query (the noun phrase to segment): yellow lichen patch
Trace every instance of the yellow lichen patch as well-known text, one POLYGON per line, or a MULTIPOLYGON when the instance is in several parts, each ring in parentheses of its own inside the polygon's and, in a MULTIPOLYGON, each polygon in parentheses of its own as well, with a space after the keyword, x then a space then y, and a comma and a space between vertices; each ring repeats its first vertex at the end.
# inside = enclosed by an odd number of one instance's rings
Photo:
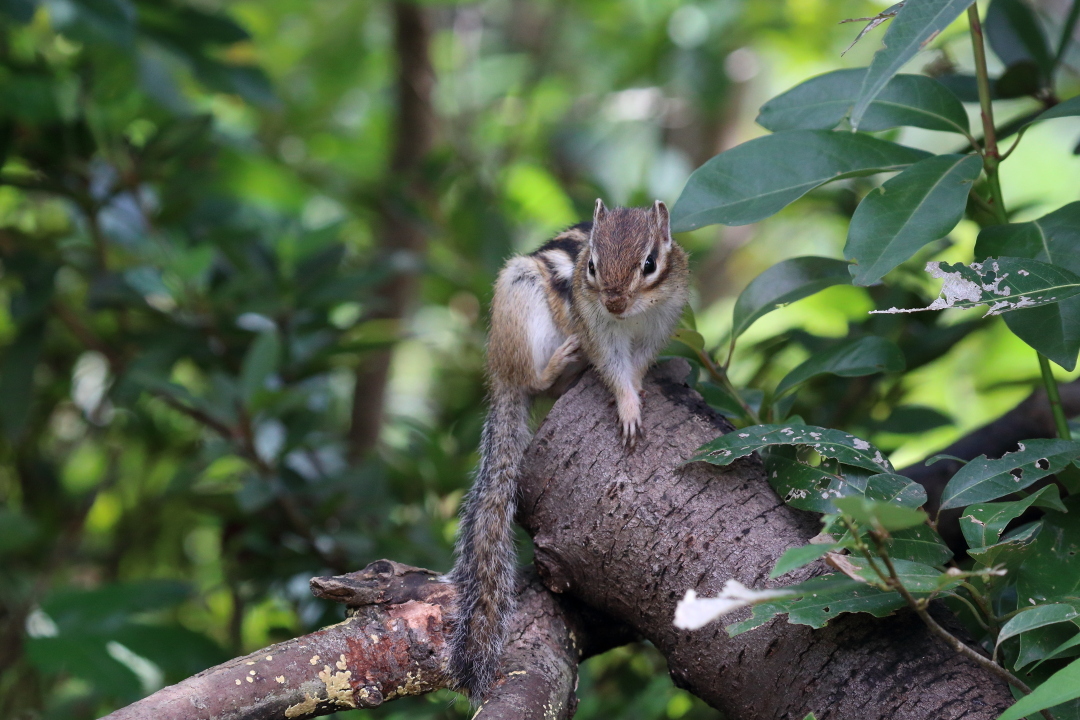
POLYGON ((324 681, 327 691, 328 701, 340 706, 352 708, 356 706, 350 682, 351 672, 347 671, 335 673, 331 673, 331 667, 326 665, 319 675, 320 680, 324 681))
POLYGON ((309 663, 313 666, 317 664, 320 658, 321 657, 317 654, 316 653, 309 661, 309 663))
POLYGON ((256 675, 256 671, 255 670, 251 670, 250 672, 249 670, 249 675, 253 676, 256 675))
POLYGON ((239 679, 235 681, 235 684, 239 686, 240 685, 242 684, 240 680, 239 679))
POLYGON ((399 686, 393 689, 386 695, 385 700, 390 700, 399 697, 411 695, 418 695, 425 692, 425 684, 422 678, 420 670, 416 670, 415 676, 412 672, 407 672, 405 678, 405 682, 399 686))
POLYGON ((376 634, 374 634, 370 635, 371 638, 373 643, 377 644, 380 640, 380 636, 376 634))
POLYGON ((273 657, 272 655, 267 655, 265 659, 267 660, 265 661, 270 661, 274 658, 273 657))
POLYGON ((317 708, 319 699, 305 693, 305 699, 301 702, 288 707, 285 712, 285 717, 289 719, 314 712, 317 708))
POLYGON ((249 666, 257 664, 254 662, 256 661, 247 661, 245 664, 249 666))
POLYGON ((338 661, 335 664, 338 669, 342 671, 346 670, 347 666, 346 657, 344 654, 341 654, 338 661))
POLYGON ((249 683, 253 683, 253 678, 249 676, 245 678, 249 683))
POLYGON ((521 671, 515 671, 508 673, 508 676, 525 675, 527 674, 527 672, 523 670, 519 670, 521 671))
POLYGON ((280 684, 284 684, 285 682, 285 678, 282 674, 282 676, 279 676, 275 677, 276 682, 280 684))

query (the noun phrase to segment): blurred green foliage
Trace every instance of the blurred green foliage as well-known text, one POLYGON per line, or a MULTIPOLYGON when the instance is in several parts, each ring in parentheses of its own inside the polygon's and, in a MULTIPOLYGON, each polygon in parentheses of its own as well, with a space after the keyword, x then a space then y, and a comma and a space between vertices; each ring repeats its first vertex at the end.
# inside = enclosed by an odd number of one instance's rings
MULTIPOLYGON (((390 169, 398 132, 392 4, 335 0, 0 0, 0 717, 93 718, 224 659, 335 621, 341 612, 309 597, 308 577, 355 569, 381 556, 441 570, 449 567, 457 504, 468 483, 483 414, 483 322, 492 280, 503 258, 588 215, 597 195, 614 205, 676 199, 690 171, 749 135, 757 106, 781 89, 828 68, 867 65, 873 36, 839 60, 855 31, 836 22, 882 9, 869 1, 613 0, 421 4, 430 23, 436 144, 419 169, 420 199, 390 169), (368 356, 392 348, 387 414, 377 451, 351 463, 348 439, 356 369, 368 356), (422 255, 380 252, 388 205, 421 228, 428 244, 422 255), (406 319, 384 320, 380 288, 406 274, 421 279, 406 319)), ((749 398, 843 336, 888 335, 904 355, 909 374, 868 377, 816 376, 785 409, 816 424, 856 431, 911 459, 988 418, 1025 393, 1037 371, 999 321, 864 315, 875 304, 904 306, 927 294, 926 284, 902 268, 890 288, 835 288, 772 314, 745 334, 731 372, 749 398)), ((828 187, 753 229, 699 230, 679 238, 696 256, 698 329, 712 346, 726 338, 734 299, 751 278, 780 259, 809 254, 840 256, 848 220, 871 183, 862 178, 828 187)), ((705 718, 717 714, 670 684, 654 651, 621 648, 584 664, 578 718, 705 718)), ((466 706, 443 693, 375 711, 381 717, 465 717, 466 706)), ((1026 177, 1021 201, 1054 203, 1072 170, 1026 177)), ((941 257, 974 242, 974 230, 965 225, 931 249, 941 257)), ((934 51, 953 59, 947 31, 934 51)), ((1024 147, 1040 147, 1037 127, 1024 147)))

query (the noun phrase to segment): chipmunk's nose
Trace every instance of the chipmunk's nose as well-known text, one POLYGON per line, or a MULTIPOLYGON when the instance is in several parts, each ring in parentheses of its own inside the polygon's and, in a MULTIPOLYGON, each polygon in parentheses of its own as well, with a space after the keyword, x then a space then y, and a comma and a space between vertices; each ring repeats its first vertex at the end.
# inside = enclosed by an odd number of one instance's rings
POLYGON ((603 298, 603 302, 608 311, 612 314, 618 316, 622 314, 627 309, 628 301, 625 296, 611 296, 605 295, 603 298))

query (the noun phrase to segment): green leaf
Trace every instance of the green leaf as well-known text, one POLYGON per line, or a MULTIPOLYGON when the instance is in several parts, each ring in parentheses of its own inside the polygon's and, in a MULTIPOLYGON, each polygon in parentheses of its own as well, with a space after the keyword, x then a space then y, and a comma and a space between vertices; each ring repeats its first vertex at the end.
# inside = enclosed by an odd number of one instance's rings
POLYGON ((51 594, 42 604, 42 609, 57 625, 61 633, 105 633, 113 631, 128 621, 129 616, 142 612, 173 607, 188 598, 191 593, 190 587, 183 583, 165 580, 145 580, 136 582, 111 584, 92 590, 63 589, 51 594))
MULTIPOLYGON (((1034 221, 993 226, 983 229, 979 234, 975 249, 976 256, 987 257, 1000 255, 1027 258, 1053 264, 1080 275, 1080 202, 1073 202, 1034 221)), ((1004 317, 1007 325, 1017 336, 1067 370, 1074 369, 1080 348, 1080 297, 1073 297, 1054 304, 1007 313, 1004 317)))
POLYGON ((907 435, 919 434, 936 428, 954 424, 952 418, 933 408, 916 405, 903 405, 894 408, 886 419, 873 425, 873 429, 879 432, 907 435))
POLYGON ((841 513, 852 518, 859 524, 868 528, 878 528, 888 531, 901 530, 924 524, 928 517, 923 511, 862 497, 845 497, 835 499, 833 503, 841 513))
POLYGON ((1053 67, 1053 56, 1040 26, 1040 22, 1028 5, 1020 0, 991 0, 983 25, 985 35, 991 47, 1006 68, 1010 68, 1020 63, 1027 61, 1035 65, 1044 80, 1049 78, 1053 67))
POLYGON ((249 348, 244 358, 239 379, 239 385, 242 397, 245 402, 250 402, 257 392, 264 388, 267 378, 277 371, 281 351, 280 342, 276 331, 260 332, 249 348))
POLYGON ((1080 526, 1074 514, 1080 512, 1080 496, 1070 496, 1063 501, 1069 514, 1048 510, 1041 521, 1043 529, 1036 539, 1034 547, 1017 571, 1016 580, 1017 595, 1023 603, 1033 599, 1036 603, 1049 602, 1075 602, 1080 596, 1080 574, 1077 569, 1080 558, 1080 526))
POLYGON ((1029 496, 1018 501, 999 503, 983 503, 970 505, 960 519, 960 526, 969 547, 983 547, 995 544, 1009 522, 1020 516, 1032 505, 1065 511, 1065 506, 1060 502, 1058 487, 1052 484, 1046 486, 1029 496))
POLYGON ((733 313, 732 337, 736 338, 761 317, 778 308, 814 294, 828 287, 851 282, 846 262, 830 258, 809 256, 787 259, 772 266, 756 277, 740 294, 736 302, 733 313))
POLYGON ((883 48, 876 53, 863 79, 851 113, 851 124, 854 129, 859 129, 871 103, 906 63, 920 50, 964 11, 974 0, 907 0, 892 21, 883 39, 883 48))
POLYGON ((1028 123, 1029 125, 1047 120, 1067 117, 1080 116, 1080 96, 1076 96, 1060 103, 1045 111, 1028 123))
POLYGON ((935 566, 942 565, 953 557, 953 553, 944 542, 935 530, 927 524, 891 532, 891 536, 886 545, 890 557, 935 566))
POLYGON ((845 341, 823 352, 814 355, 795 368, 782 379, 774 393, 778 396, 818 375, 825 374, 832 374, 844 377, 853 377, 869 375, 885 372, 899 372, 905 368, 903 355, 894 342, 874 335, 845 341))
POLYGON ((785 503, 797 509, 821 513, 832 513, 836 511, 830 499, 851 494, 861 494, 868 471, 826 458, 816 465, 811 465, 803 458, 809 454, 797 447, 775 446, 762 451, 762 457, 770 484, 785 503))
POLYGON ((892 466, 879 450, 869 443, 843 431, 812 426, 789 424, 751 426, 730 432, 702 446, 689 462, 702 461, 717 465, 727 465, 735 460, 767 447, 796 445, 811 448, 824 457, 835 458, 843 463, 877 472, 892 470, 892 466))
POLYGON ((1027 487, 1036 481, 1065 467, 1080 455, 1080 441, 1071 441, 1052 439, 1033 439, 1020 444, 1020 450, 1004 455, 1001 459, 989 460, 984 454, 969 462, 951 478, 942 493, 940 510, 965 506, 996 499, 1027 487))
POLYGON ((791 571, 802 567, 820 558, 837 547, 836 543, 825 543, 823 544, 812 544, 804 546, 789 548, 777 561, 769 576, 770 580, 779 577, 791 571))
MULTIPOLYGON (((1067 650, 1080 645, 1080 632, 1078 632, 1055 647, 1043 654, 1038 663, 1030 669, 1033 671, 1040 665, 1047 660, 1053 659, 1067 650)), ((1018 660, 1016 667, 1022 666, 1018 660)))
POLYGON ((992 567, 998 565, 1003 565, 1007 568, 1012 569, 1016 567, 1033 553, 1035 548, 1035 540, 1041 533, 1043 529, 1043 522, 1035 522, 1020 527, 1006 534, 1001 542, 985 547, 968 549, 968 555, 985 567, 992 567))
POLYGON ((922 507, 927 502, 927 495, 924 487, 904 476, 887 473, 871 475, 862 489, 865 496, 871 499, 895 504, 914 509, 922 507))
POLYGON ((834 573, 812 579, 784 589, 796 592, 795 596, 753 606, 751 618, 725 628, 731 637, 763 625, 778 614, 787 613, 789 622, 819 628, 827 624, 829 620, 845 612, 866 612, 877 617, 884 617, 907 604, 897 592, 886 592, 840 574, 834 573))
POLYGON ((26 641, 26 655, 31 664, 39 671, 48 675, 67 673, 88 681, 103 694, 132 701, 142 694, 141 681, 127 666, 119 662, 108 653, 106 638, 85 636, 50 637, 30 638, 26 641))
MULTIPOLYGON (((860 128, 864 132, 880 131, 900 126, 911 126, 934 130, 967 134, 970 123, 962 104, 951 91, 935 79, 919 75, 900 74, 892 78, 878 96, 872 100, 860 128)), ((865 67, 833 71, 810 79, 765 103, 761 108, 756 122, 774 132, 802 129, 834 129, 852 108, 859 87, 866 73, 865 67)))
POLYGON ((1018 720, 1044 709, 1050 708, 1080 696, 1080 658, 1057 672, 1010 708, 1000 716, 999 720, 1018 720))
POLYGON ((1051 604, 1040 605, 1023 610, 1012 617, 1000 629, 996 642, 997 646, 1007 639, 1031 630, 1058 623, 1067 622, 1075 618, 1080 617, 1080 613, 1074 605, 1063 603, 1055 603, 1051 604))
POLYGON ((677 233, 692 230, 711 224, 744 225, 769 217, 818 186, 834 180, 902 169, 930 155, 926 152, 864 135, 816 130, 797 130, 773 134, 746 142, 714 157, 693 173, 672 210, 672 230, 677 233))
POLYGON ((940 155, 919 161, 868 194, 858 207, 851 221, 844 256, 856 264, 851 269, 854 284, 866 286, 878 282, 885 274, 912 256, 923 246, 948 234, 963 217, 970 189, 982 170, 982 161, 977 155, 940 155))
POLYGON ((968 265, 937 262, 928 262, 925 269, 931 276, 944 280, 940 295, 931 305, 924 308, 876 310, 870 313, 883 314, 907 313, 954 308, 969 308, 987 305, 986 317, 1057 302, 1080 293, 1080 276, 1056 266, 1032 260, 1009 257, 999 257, 968 265))
MULTIPOLYGON (((948 574, 928 565, 900 559, 893 559, 892 561, 897 577, 906 589, 913 594, 930 594, 953 588, 964 581, 963 577, 948 574)), ((865 558, 857 556, 850 556, 846 559, 856 568, 856 574, 863 578, 869 583, 880 583, 881 579, 865 558)), ((885 572, 885 564, 877 559, 876 566, 885 572)))

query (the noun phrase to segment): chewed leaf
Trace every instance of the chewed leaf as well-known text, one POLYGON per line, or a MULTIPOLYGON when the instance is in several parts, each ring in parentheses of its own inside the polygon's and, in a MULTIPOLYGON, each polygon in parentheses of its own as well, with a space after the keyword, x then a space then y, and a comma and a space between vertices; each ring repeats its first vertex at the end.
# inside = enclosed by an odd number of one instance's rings
POLYGON ((983 455, 969 462, 951 478, 942 493, 940 506, 941 510, 991 501, 1023 489, 1042 478, 1059 471, 1080 456, 1080 441, 1035 439, 1024 441, 1017 452, 1009 453, 998 459, 989 460, 983 455))
POLYGON ((727 465, 735 460, 767 447, 788 445, 805 446, 811 448, 824 457, 834 458, 845 464, 857 466, 877 473, 893 471, 890 463, 878 449, 869 443, 843 431, 813 426, 790 424, 758 425, 732 431, 702 446, 689 462, 702 461, 717 465, 727 465))
POLYGON ((925 269, 931 276, 944 281, 939 298, 926 308, 876 310, 870 312, 886 314, 905 313, 952 308, 970 308, 984 305, 989 306, 985 316, 997 315, 1017 309, 1042 306, 1080 294, 1080 276, 1057 266, 1028 259, 1000 257, 969 265, 928 262, 925 269))

